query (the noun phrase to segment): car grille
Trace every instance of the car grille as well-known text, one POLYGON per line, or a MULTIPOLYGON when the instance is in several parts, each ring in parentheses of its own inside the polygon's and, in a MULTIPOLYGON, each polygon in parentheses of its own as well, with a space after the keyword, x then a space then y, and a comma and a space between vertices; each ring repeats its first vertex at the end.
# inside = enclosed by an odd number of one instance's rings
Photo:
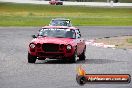
POLYGON ((46 43, 45 42, 42 46, 42 49, 46 52, 58 52, 59 50, 59 44, 46 43))

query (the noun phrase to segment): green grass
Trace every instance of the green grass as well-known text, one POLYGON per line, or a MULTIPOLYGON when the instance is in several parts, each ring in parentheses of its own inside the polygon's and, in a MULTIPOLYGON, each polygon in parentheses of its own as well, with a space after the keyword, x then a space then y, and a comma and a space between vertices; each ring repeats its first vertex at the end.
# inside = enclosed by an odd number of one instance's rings
POLYGON ((132 26, 132 8, 102 8, 94 7, 76 6, 60 6, 42 5, 22 4, 4 3, 0 3, 0 26, 39 26, 48 25, 49 23, 52 18, 61 17, 68 18, 72 20, 73 25, 78 26, 132 26))
POLYGON ((130 38, 128 39, 127 40, 128 43, 132 43, 132 38, 130 38))

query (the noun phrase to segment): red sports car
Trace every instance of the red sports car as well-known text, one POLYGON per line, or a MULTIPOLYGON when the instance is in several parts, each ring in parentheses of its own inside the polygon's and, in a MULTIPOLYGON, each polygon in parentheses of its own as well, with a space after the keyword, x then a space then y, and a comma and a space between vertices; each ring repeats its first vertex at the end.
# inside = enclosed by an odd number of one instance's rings
POLYGON ((80 60, 85 60, 85 54, 86 48, 85 41, 82 37, 81 39, 81 35, 80 30, 74 27, 58 26, 44 26, 39 32, 37 36, 33 35, 32 37, 34 38, 29 45, 28 54, 28 62, 31 63, 35 63, 36 59, 41 60, 45 60, 46 58, 53 59, 61 59, 66 60, 70 62, 75 62, 79 59, 80 60))
POLYGON ((63 5, 63 2, 59 0, 51 0, 49 3, 52 5, 63 5))

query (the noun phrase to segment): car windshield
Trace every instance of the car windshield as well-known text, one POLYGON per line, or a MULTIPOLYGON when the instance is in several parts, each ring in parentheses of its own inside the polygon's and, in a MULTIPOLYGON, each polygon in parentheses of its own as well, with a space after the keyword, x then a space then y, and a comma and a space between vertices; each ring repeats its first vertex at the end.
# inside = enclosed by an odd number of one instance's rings
POLYGON ((75 31, 72 29, 53 29, 49 28, 51 29, 44 29, 40 30, 39 35, 39 36, 46 37, 52 37, 65 38, 75 38, 75 31))
POLYGON ((70 21, 68 20, 52 20, 51 25, 54 26, 70 26, 70 21))

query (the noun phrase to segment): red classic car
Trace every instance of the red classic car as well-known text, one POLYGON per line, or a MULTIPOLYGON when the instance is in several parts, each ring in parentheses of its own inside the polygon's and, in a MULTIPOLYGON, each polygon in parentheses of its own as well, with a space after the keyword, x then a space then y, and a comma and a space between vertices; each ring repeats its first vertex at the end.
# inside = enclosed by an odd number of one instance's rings
POLYGON ((49 3, 52 5, 63 5, 63 2, 59 0, 51 0, 49 3))
POLYGON ((74 27, 58 26, 44 26, 39 32, 37 36, 33 35, 32 37, 35 38, 30 42, 28 52, 28 62, 31 63, 35 63, 36 59, 41 60, 45 60, 46 58, 53 59, 62 59, 74 63, 72 62, 76 62, 78 59, 81 60, 85 60, 85 54, 86 48, 85 41, 82 37, 81 39, 81 35, 80 30, 74 27))

